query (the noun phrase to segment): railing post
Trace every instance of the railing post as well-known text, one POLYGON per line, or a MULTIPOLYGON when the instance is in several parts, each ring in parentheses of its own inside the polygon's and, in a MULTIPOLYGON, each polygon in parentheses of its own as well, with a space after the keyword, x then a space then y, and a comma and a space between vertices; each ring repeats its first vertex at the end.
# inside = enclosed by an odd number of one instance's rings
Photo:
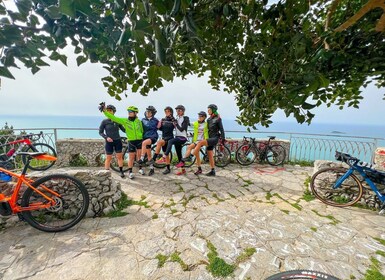
POLYGON ((57 130, 58 129, 54 128, 54 133, 55 145, 56 147, 57 137, 57 130))

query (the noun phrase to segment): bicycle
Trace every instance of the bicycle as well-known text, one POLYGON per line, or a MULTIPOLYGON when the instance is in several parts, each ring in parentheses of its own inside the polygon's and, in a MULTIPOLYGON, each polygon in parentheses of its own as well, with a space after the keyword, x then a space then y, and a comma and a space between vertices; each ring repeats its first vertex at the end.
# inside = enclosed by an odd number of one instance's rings
POLYGON ((304 280, 308 279, 317 280, 326 280, 324 279, 333 280, 339 280, 339 279, 331 275, 322 272, 307 270, 294 270, 292 271, 288 271, 279 273, 271 276, 265 279, 266 280, 282 280, 287 279, 304 280))
POLYGON ((246 166, 252 164, 257 158, 259 162, 266 161, 273 166, 283 165, 286 158, 286 150, 282 145, 278 144, 272 144, 271 141, 275 139, 275 136, 269 136, 268 141, 257 142, 255 138, 243 137, 244 144, 239 147, 236 152, 235 157, 236 161, 241 165, 246 166))
POLYGON ((20 175, 0 167, 0 180, 7 183, 6 187, 13 190, 9 194, 0 193, 0 215, 7 216, 13 214, 18 214, 20 219, 24 220, 34 228, 47 232, 58 232, 66 230, 76 225, 85 215, 88 209, 89 203, 89 195, 87 190, 81 181, 71 176, 63 174, 53 174, 34 180, 27 177, 26 173, 31 160, 56 161, 55 157, 46 154, 42 152, 20 152, 20 154, 26 157, 26 163, 20 175), (15 185, 12 178, 17 178, 15 185))
MULTIPOLYGON (((219 167, 224 167, 228 165, 231 161, 231 152, 229 148, 223 144, 222 143, 218 143, 215 147, 213 151, 214 153, 214 161, 216 166, 219 167)), ((207 147, 200 147, 200 152, 202 156, 202 162, 208 163, 209 161, 208 155, 207 152, 207 147)), ((196 157, 192 154, 191 154, 184 163, 184 167, 190 167, 195 163, 196 159, 196 157)), ((188 147, 192 143, 185 143, 182 147, 182 154, 185 155, 188 147)))
MULTIPOLYGON (((0 145, 0 148, 3 148, 7 146, 12 146, 12 148, 6 153, 0 155, 0 159, 2 162, 2 166, 7 169, 15 169, 15 161, 16 156, 23 152, 43 152, 54 157, 58 157, 57 156, 55 149, 49 145, 44 143, 36 143, 35 141, 39 140, 42 137, 43 133, 42 131, 38 134, 34 134, 20 135, 21 139, 16 140, 5 143, 0 145)), ((29 164, 29 169, 36 171, 43 171, 48 169, 54 165, 56 161, 49 161, 42 160, 38 161, 34 161, 29 164)), ((27 161, 27 157, 25 155, 21 157, 23 165, 25 165, 27 161)))
MULTIPOLYGON (((128 165, 129 151, 128 153, 129 147, 129 142, 128 142, 126 137, 121 137, 123 145, 123 151, 122 149, 123 157, 123 172, 127 172, 128 170, 128 165)), ((112 169, 117 172, 121 172, 120 171, 117 160, 114 156, 113 158, 110 165, 111 169, 112 169)), ((164 168, 166 167, 166 163, 158 163, 154 162, 154 167, 159 168, 164 168)), ((152 154, 155 153, 156 145, 157 144, 153 144, 151 148, 152 154)), ((170 162, 172 162, 173 154, 171 153, 169 154, 170 160, 170 162)), ((147 160, 147 154, 145 154, 145 163, 147 160)), ((159 159, 162 155, 163 154, 159 154, 159 159)))
POLYGON ((338 207, 343 207, 352 206, 360 200, 364 192, 362 181, 365 181, 374 192, 381 203, 380 214, 385 214, 385 194, 382 195, 374 183, 385 184, 385 172, 378 171, 372 168, 372 166, 366 163, 362 162, 358 159, 347 154, 336 151, 335 159, 344 162, 351 166, 347 169, 342 167, 331 167, 322 169, 316 172, 312 177, 310 183, 311 190, 315 196, 325 204, 338 207), (364 178, 361 181, 357 176, 364 178))

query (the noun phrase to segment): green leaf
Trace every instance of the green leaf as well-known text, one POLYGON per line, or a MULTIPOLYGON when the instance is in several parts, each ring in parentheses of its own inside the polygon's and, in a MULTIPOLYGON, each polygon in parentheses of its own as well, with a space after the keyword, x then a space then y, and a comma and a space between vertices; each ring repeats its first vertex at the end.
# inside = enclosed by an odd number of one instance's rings
POLYGON ((73 18, 75 18, 75 14, 76 10, 75 7, 74 0, 59 0, 59 9, 61 13, 73 18))
POLYGON ((138 91, 139 87, 140 86, 136 83, 135 82, 132 86, 132 92, 134 92, 134 93, 138 91))
POLYGON ((152 34, 152 29, 151 24, 147 21, 143 19, 141 19, 135 22, 135 28, 133 29, 138 30, 140 30, 146 33, 148 33, 152 34))
POLYGON ((172 70, 170 66, 161 66, 159 67, 160 71, 160 76, 167 81, 172 81, 174 76, 172 70))
POLYGON ((309 110, 314 108, 315 106, 316 108, 316 105, 307 103, 308 102, 304 102, 302 105, 302 108, 306 110, 309 110))
POLYGON ((53 6, 50 6, 44 10, 51 19, 59 19, 63 16, 60 11, 59 7, 57 6, 51 5, 53 6))
POLYGON ((147 57, 144 49, 142 48, 137 48, 135 51, 136 59, 139 66, 144 66, 146 58, 147 57))
POLYGON ((30 0, 15 0, 15 3, 20 13, 24 16, 28 15, 32 7, 32 1, 30 0))
POLYGON ((153 65, 147 69, 147 73, 148 79, 149 87, 152 88, 155 86, 156 86, 157 82, 159 79, 160 74, 159 67, 155 65, 153 65))
POLYGON ((78 56, 76 59, 78 67, 79 66, 84 63, 88 60, 86 56, 78 56))
POLYGON ((76 11, 78 11, 82 13, 87 16, 90 16, 92 12, 92 8, 90 6, 90 1, 88 0, 74 0, 75 7, 76 11))
POLYGON ((127 43, 130 38, 131 38, 132 34, 129 28, 125 28, 121 33, 120 37, 117 43, 117 45, 123 45, 127 43))
POLYGON ((2 76, 8 78, 15 79, 14 77, 8 69, 8 68, 0 66, 0 76, 2 76))

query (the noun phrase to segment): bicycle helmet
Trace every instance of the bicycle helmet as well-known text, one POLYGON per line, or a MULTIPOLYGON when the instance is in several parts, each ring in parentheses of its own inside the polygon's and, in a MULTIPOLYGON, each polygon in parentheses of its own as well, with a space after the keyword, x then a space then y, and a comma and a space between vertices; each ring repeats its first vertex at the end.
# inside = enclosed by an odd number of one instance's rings
POLYGON ((108 110, 112 110, 115 114, 116 110, 116 107, 112 105, 107 105, 106 108, 108 110))
POLYGON ((185 107, 183 105, 179 105, 175 107, 176 110, 181 109, 179 110, 185 111, 185 107))
POLYGON ((201 110, 198 114, 198 116, 202 116, 207 117, 207 116, 206 112, 202 111, 201 110))
POLYGON ((165 107, 164 111, 168 110, 172 113, 170 114, 173 114, 173 110, 172 107, 168 106, 166 107, 165 107))
POLYGON ((127 111, 130 111, 138 113, 139 111, 137 107, 135 106, 129 106, 127 109, 127 111))
POLYGON ((146 109, 146 111, 148 111, 152 113, 152 116, 156 116, 154 115, 158 112, 157 111, 154 106, 148 106, 146 109))
POLYGON ((216 112, 218 109, 217 105, 213 104, 210 104, 210 106, 209 104, 207 108, 209 108, 214 112, 216 112))

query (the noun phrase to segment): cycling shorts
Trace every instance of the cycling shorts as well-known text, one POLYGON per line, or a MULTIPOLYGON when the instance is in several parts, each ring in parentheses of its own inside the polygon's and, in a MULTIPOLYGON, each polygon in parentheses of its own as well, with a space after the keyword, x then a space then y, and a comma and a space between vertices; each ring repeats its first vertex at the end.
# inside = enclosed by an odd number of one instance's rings
POLYGON ((219 139, 218 137, 214 137, 212 138, 208 138, 207 141, 208 144, 207 149, 209 151, 214 150, 214 148, 218 143, 219 139))
POLYGON ((119 138, 119 140, 113 140, 113 142, 105 142, 105 150, 107 155, 112 155, 114 152, 115 150, 115 153, 121 153, 122 151, 123 145, 122 147, 122 142, 119 138))
POLYGON ((138 150, 141 150, 142 142, 144 140, 133 140, 128 142, 128 150, 130 153, 135 152, 138 150))

